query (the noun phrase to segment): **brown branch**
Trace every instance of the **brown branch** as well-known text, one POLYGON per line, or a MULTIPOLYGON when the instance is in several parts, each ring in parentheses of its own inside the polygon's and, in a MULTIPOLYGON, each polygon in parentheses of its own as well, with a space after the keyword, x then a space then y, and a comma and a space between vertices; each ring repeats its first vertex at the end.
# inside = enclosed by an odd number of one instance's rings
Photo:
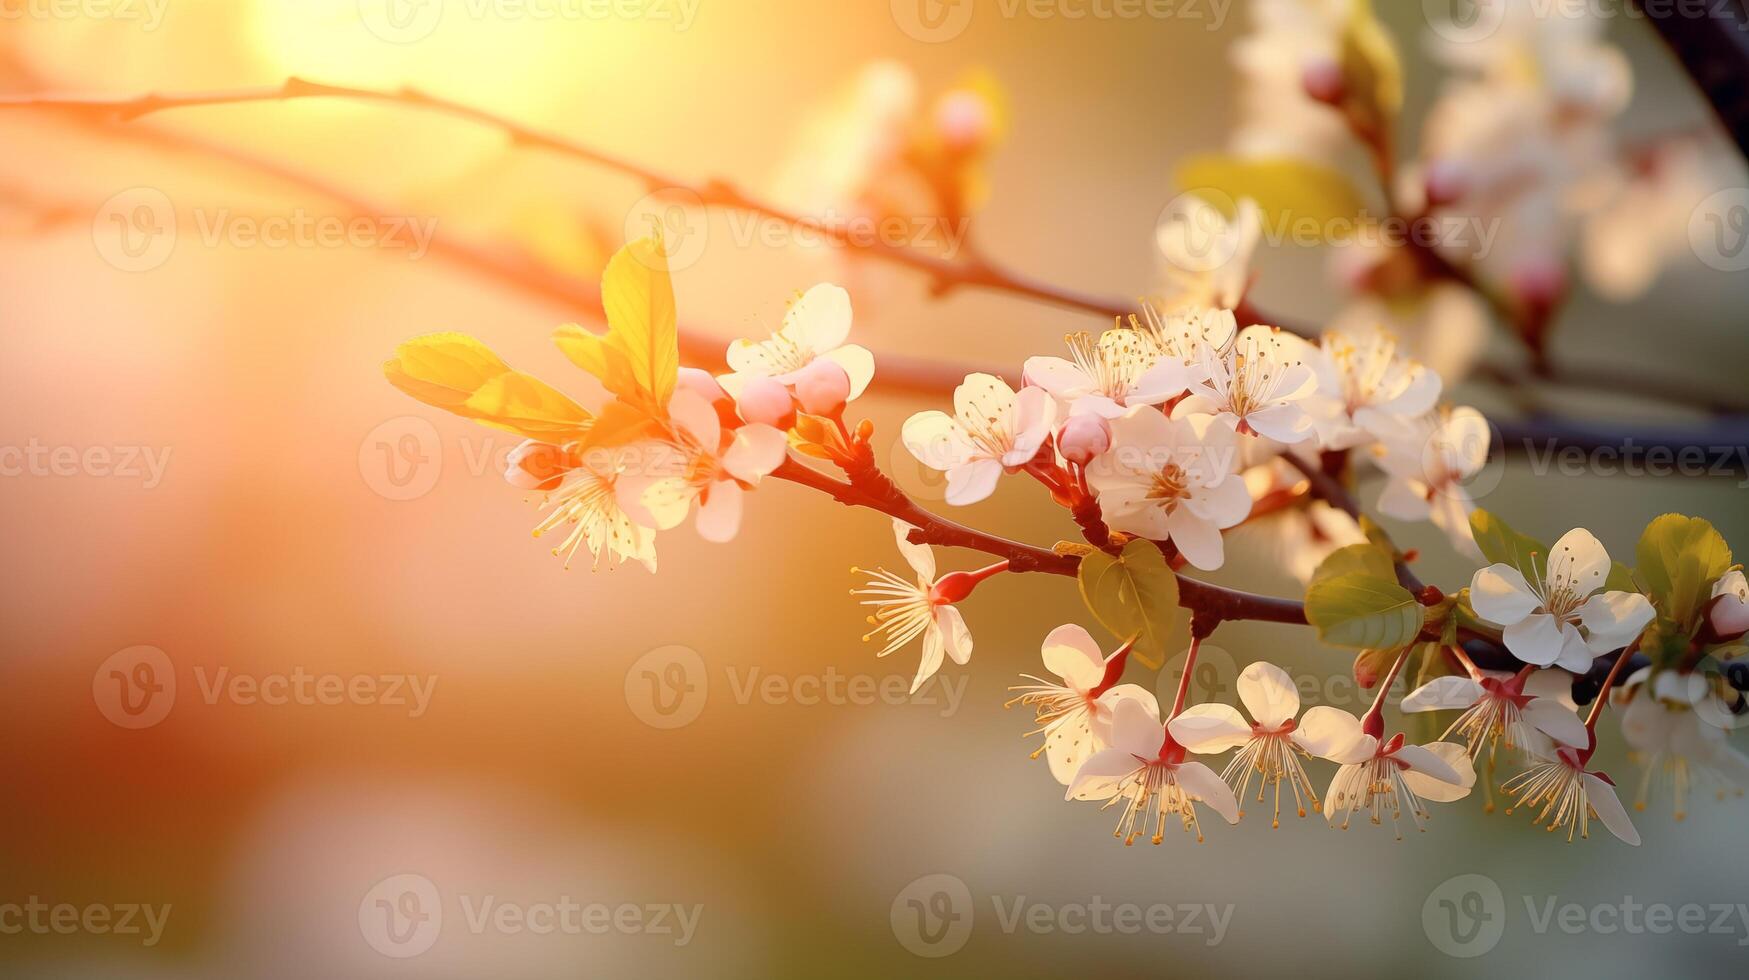
POLYGON ((814 232, 849 250, 866 253, 927 274, 941 293, 964 287, 983 288, 1114 318, 1133 311, 1133 304, 1068 290, 1012 272, 975 253, 968 259, 948 259, 872 237, 853 235, 843 228, 754 198, 722 179, 694 183, 470 105, 407 88, 392 91, 328 84, 292 77, 277 86, 129 97, 90 97, 24 96, 0 98, 0 108, 26 108, 70 112, 121 123, 173 109, 328 98, 396 104, 437 112, 504 132, 514 144, 550 151, 640 180, 652 194, 662 192, 695 196, 706 205, 736 209, 814 232))
MULTIPOLYGON (((917 529, 912 536, 917 543, 967 548, 1009 560, 1011 571, 1075 576, 1079 558, 995 536, 932 514, 897 490, 838 480, 790 459, 771 475, 818 490, 845 504, 870 508, 907 522, 917 529)), ((1180 605, 1198 614, 1224 621, 1256 621, 1306 625, 1303 604, 1295 600, 1263 596, 1213 585, 1178 574, 1180 605)))

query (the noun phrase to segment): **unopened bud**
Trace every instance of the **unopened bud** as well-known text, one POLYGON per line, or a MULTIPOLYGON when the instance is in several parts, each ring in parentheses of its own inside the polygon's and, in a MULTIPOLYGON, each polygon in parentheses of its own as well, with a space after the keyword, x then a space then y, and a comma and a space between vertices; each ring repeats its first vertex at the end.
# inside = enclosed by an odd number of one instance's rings
POLYGON ((1070 416, 1060 429, 1058 436, 1058 447, 1064 458, 1078 465, 1084 466, 1096 457, 1108 451, 1111 445, 1111 434, 1109 422, 1104 418, 1092 412, 1070 416))
POLYGON ((1511 272, 1508 281, 1515 298, 1523 305, 1534 310, 1547 310, 1555 306, 1566 292, 1568 284, 1567 269, 1555 255, 1537 254, 1521 260, 1511 272))
POLYGON ((1462 199, 1469 192, 1470 178, 1468 167, 1459 161, 1449 160, 1436 160, 1427 167, 1424 182, 1426 200, 1429 207, 1442 207, 1451 205, 1462 199))
POLYGON ((1708 609, 1708 623, 1714 635, 1721 641, 1735 640, 1749 632, 1749 586, 1742 571, 1733 569, 1725 574, 1714 587, 1712 600, 1708 609))
POLYGON ((726 392, 709 372, 698 368, 682 367, 678 371, 677 384, 678 388, 695 392, 713 405, 729 398, 726 392))
POLYGON ((1346 95, 1346 86, 1341 67, 1335 60, 1328 58, 1317 58, 1306 61, 1302 69, 1302 85, 1307 95, 1314 100, 1334 105, 1341 103, 1346 95))
POLYGON ((850 379, 844 368, 830 360, 816 359, 800 371, 794 383, 795 397, 805 412, 816 415, 832 416, 842 410, 849 397, 851 389, 850 379))
POLYGON ((505 479, 513 486, 526 490, 548 490, 557 486, 565 472, 572 468, 570 457, 561 447, 528 439, 516 447, 508 455, 505 479))
POLYGON ((768 377, 755 377, 747 380, 741 390, 738 406, 741 419, 749 423, 770 425, 783 430, 790 429, 794 425, 795 411, 794 401, 788 388, 782 383, 768 377))
POLYGON ((975 92, 962 90, 948 93, 941 98, 935 109, 935 125, 942 142, 955 151, 969 151, 989 141, 994 128, 991 108, 985 99, 975 92))

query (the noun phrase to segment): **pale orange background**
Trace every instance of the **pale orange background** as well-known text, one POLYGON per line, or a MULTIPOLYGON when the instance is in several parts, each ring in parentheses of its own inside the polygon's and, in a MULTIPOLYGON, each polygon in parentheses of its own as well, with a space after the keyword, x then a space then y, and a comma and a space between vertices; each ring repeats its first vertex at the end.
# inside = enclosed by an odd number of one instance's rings
MULTIPOLYGON (((401 339, 433 330, 465 330, 562 389, 584 381, 546 341, 554 325, 591 314, 526 297, 441 260, 355 249, 207 247, 196 213, 338 215, 334 202, 240 168, 34 113, 1 116, 0 443, 147 447, 171 453, 163 480, 46 476, 0 480, 8 572, 0 600, 0 901, 172 902, 168 931, 155 949, 115 936, 0 936, 0 959, 25 976, 861 976, 1115 973, 1456 976, 1535 963, 1551 976, 1696 975, 1742 959, 1736 936, 1534 935, 1523 901, 1749 901, 1743 803, 1702 802, 1678 825, 1660 802, 1638 819, 1647 844, 1635 851, 1606 838, 1569 846, 1471 802, 1439 808, 1431 831, 1398 845, 1372 827, 1337 833, 1316 820, 1210 827, 1208 840, 1123 849, 1092 805, 1070 805, 1018 736, 1030 719, 1000 705, 1052 626, 1086 617, 1069 582, 1028 576, 990 582, 965 607, 977 643, 962 706, 738 704, 725 673, 909 675, 913 651, 878 662, 863 643, 847 567, 897 562, 887 523, 779 484, 752 497, 739 541, 713 547, 684 528, 661 538, 662 572, 564 570, 529 533, 537 512, 495 474, 510 439, 418 405, 384 383, 378 367, 401 339), (446 891, 508 900, 703 903, 699 935, 683 949, 657 937, 469 935, 453 902, 438 946, 405 962, 379 956, 360 938, 357 905, 374 882, 403 871, 427 875, 446 891), (1213 948, 1200 937, 1004 934, 989 900, 1233 903, 1231 931, 1213 948), (419 719, 391 707, 205 704, 195 679, 222 666, 234 673, 416 674, 437 684, 419 719), (1465 872, 1492 876, 1507 894, 1507 937, 1486 960, 1450 960, 1429 945, 1420 916, 1431 888, 1465 872), (893 938, 888 908, 906 883, 931 872, 961 877, 978 903, 971 943, 949 960, 916 959, 893 938), (92 218, 114 193, 156 187, 175 202, 182 228, 174 255, 155 271, 130 274, 104 262, 92 218), (127 732, 93 705, 92 675, 111 653, 140 643, 163 649, 177 669, 178 702, 162 725, 127 732), (711 678, 699 719, 674 731, 646 726, 627 703, 626 673, 644 652, 675 643, 697 650, 711 678), (434 425, 440 478, 416 500, 385 499, 378 442, 434 425), (12 199, 61 205, 65 220, 31 230, 12 199)), ((1014 119, 977 237, 1006 263, 1088 291, 1135 296, 1152 284, 1151 234, 1178 157, 1222 143, 1233 107, 1225 50, 1243 27, 1242 2, 1217 32, 1200 23, 1004 20, 991 2, 952 44, 921 44, 896 29, 887 4, 704 0, 694 23, 449 19, 423 43, 388 45, 361 27, 353 0, 170 0, 163 24, 12 20, 0 24, 0 90, 122 94, 276 83, 288 74, 388 88, 405 83, 486 107, 693 180, 722 175, 758 188, 780 167, 801 113, 873 57, 899 58, 932 90, 981 65, 1007 87, 1014 119)), ((494 131, 394 106, 304 103, 178 111, 137 124, 291 164, 461 238, 540 249, 554 226, 593 223, 618 234, 644 187, 540 152, 510 150, 494 131)), ((1581 297, 1557 351, 1741 382, 1745 280, 1685 261, 1630 309, 1581 297)), ((879 302, 859 311, 856 339, 880 351, 1015 365, 1094 319, 982 293, 934 300, 910 273, 878 269, 879 302)), ((1736 480, 1558 478, 1512 467, 1486 504, 1547 535, 1585 524, 1624 556, 1644 521, 1668 509, 1705 514, 1748 549, 1749 523, 1736 480)), ((732 336, 770 328, 789 296, 837 268, 793 249, 735 246, 719 216, 703 259, 675 276, 683 318, 732 336)), ((1641 82, 1629 130, 1702 119, 1702 107, 1639 22, 1621 22, 1641 82)), ((1334 684, 1349 660, 1294 629, 1235 625, 1217 639, 1239 664, 1264 655, 1334 684)), ((1261 297, 1312 321, 1333 310, 1313 256, 1266 256, 1261 297)), ((968 518, 1046 544, 1074 529, 1018 481, 968 518)), ((1434 581, 1459 583, 1469 568, 1426 529, 1400 529, 1434 581)), ((1429 95, 1417 4, 1387 5, 1410 50, 1413 103, 1429 95)), ((888 444, 921 401, 882 396, 878 381, 862 409, 888 444)), ((1286 595, 1295 583, 1258 560, 1237 560, 1219 579, 1286 595)), ((1612 732, 1602 753, 1630 792, 1637 779, 1612 732)), ((1643 407, 1593 399, 1575 410, 1645 418, 1643 407)))

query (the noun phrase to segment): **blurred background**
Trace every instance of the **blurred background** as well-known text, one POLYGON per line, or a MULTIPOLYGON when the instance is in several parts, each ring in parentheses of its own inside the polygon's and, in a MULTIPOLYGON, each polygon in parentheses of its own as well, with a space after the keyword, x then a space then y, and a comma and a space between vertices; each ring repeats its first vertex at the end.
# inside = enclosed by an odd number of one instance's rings
MULTIPOLYGON (((1064 803, 1007 692, 1055 625, 1090 621, 1068 581, 1035 575, 991 582, 965 605, 977 653, 908 699, 915 650, 878 661, 863 643, 849 565, 899 565, 888 522, 781 483, 760 489, 733 544, 714 547, 684 528, 661 537, 661 572, 565 570, 529 533, 538 512, 499 476, 514 439, 419 406, 384 382, 379 365, 404 338, 463 330, 563 390, 588 390, 547 336, 592 309, 480 271, 418 236, 466 242, 589 291, 618 243, 672 217, 646 183, 520 145, 493 128, 403 105, 324 100, 191 108, 120 124, 83 114, 13 109, 0 117, 0 442, 23 451, 0 484, 9 587, 0 592, 0 904, 75 907, 71 918, 0 913, 0 972, 30 977, 384 977, 1045 975, 1081 969, 1321 976, 1405 970, 1441 978, 1534 961, 1548 976, 1713 975, 1740 968, 1749 933, 1745 802, 1701 794, 1678 823, 1667 790, 1651 794, 1638 850, 1604 837, 1571 845, 1472 800, 1437 808, 1428 834, 1257 820, 1126 850, 1093 805, 1064 803), (1608 927, 1622 903, 1726 906, 1700 933, 1608 927), (1102 904, 1175 909, 1170 932, 1082 927, 1081 909, 1102 904), (540 928, 574 902, 578 928, 540 928)), ((1002 137, 984 167, 974 241, 1004 265, 1077 290, 1133 298, 1158 284, 1154 230, 1183 158, 1227 145, 1239 109, 1229 53, 1256 13, 1245 2, 1185 4, 1176 16, 1036 16, 983 0, 958 32, 935 37, 907 3, 770 0, 524 5, 286 0, 169 0, 61 5, 4 0, 0 86, 8 94, 136 95, 278 84, 287 77, 440 94, 697 184, 716 178, 803 208, 834 180, 835 108, 857 99, 867 66, 912 79, 921 102, 971 77, 1000 89, 1002 137)), ((715 211, 682 216, 696 248, 674 275, 682 319, 720 344, 774 328, 794 292, 826 278, 853 285, 858 343, 906 357, 1017 366, 1099 317, 972 289, 936 297, 924 277, 715 211)), ((1679 250, 1654 284, 1626 303, 1580 288, 1552 338, 1555 354, 1738 390, 1749 352, 1742 316, 1749 280, 1679 250)), ((1481 502, 1544 538, 1582 524, 1623 557, 1648 519, 1671 509, 1710 517, 1730 541, 1749 542, 1742 478, 1543 472, 1515 459, 1481 502)), ((1645 23, 1617 15, 1604 28, 1634 72, 1622 134, 1709 127, 1706 105, 1645 23)), ((1314 700, 1360 710, 1346 655, 1290 628, 1240 623, 1217 636, 1226 674, 1261 656, 1291 667, 1314 700)), ((1263 249, 1256 301, 1317 324, 1341 306, 1313 249, 1263 249)), ((1075 530, 1035 487, 1013 481, 966 519, 1044 545, 1075 530)), ((1389 4, 1380 14, 1403 46, 1412 118, 1435 96, 1423 4, 1389 4)), ((1430 581, 1457 586, 1472 569, 1431 527, 1391 525, 1430 581)), ((1265 548, 1235 547, 1217 581, 1282 595, 1300 588, 1265 548)), ((1613 396, 1565 394, 1559 407, 1597 422, 1688 422, 1686 414, 1613 396)), ((947 400, 883 391, 880 375, 858 408, 891 446, 905 416, 947 400)), ((1600 758, 1631 797, 1641 778, 1608 725, 1600 758)), ((1509 416, 1515 402, 1478 383, 1452 397, 1509 416)), ((901 482, 937 507, 941 489, 895 457, 901 482)), ((1713 191, 1749 183, 1727 154, 1713 191)), ((1130 680, 1169 689, 1174 680, 1132 665, 1130 680)), ((980 556, 941 552, 943 567, 974 568, 980 556)))

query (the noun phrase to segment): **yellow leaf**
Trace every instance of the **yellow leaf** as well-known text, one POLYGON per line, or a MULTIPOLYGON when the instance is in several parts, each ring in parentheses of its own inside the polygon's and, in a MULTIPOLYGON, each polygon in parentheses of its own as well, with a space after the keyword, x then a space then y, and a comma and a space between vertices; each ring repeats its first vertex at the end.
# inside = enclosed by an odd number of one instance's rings
POLYGON ((647 435, 654 435, 657 424, 647 413, 624 402, 616 400, 607 404, 603 410, 589 422, 582 443, 584 447, 613 447, 625 445, 647 435))
POLYGON ((658 409, 665 408, 675 386, 679 364, 676 312, 665 247, 659 236, 627 243, 609 262, 602 281, 603 303, 613 344, 625 352, 635 381, 658 409))
POLYGON ((1187 192, 1198 193, 1230 217, 1236 200, 1249 197, 1256 202, 1270 224, 1280 228, 1284 222, 1312 221, 1320 224, 1358 221, 1365 207, 1365 202, 1350 180, 1337 170, 1295 158, 1245 158, 1216 154, 1194 156, 1178 168, 1177 181, 1187 192))
POLYGON ((553 340, 563 354, 577 366, 598 379, 607 390, 623 399, 643 403, 642 391, 633 372, 630 357, 619 341, 618 335, 601 336, 593 334, 576 324, 566 324, 558 328, 553 335, 553 340))
POLYGON ((1341 66, 1345 86, 1349 94, 1351 111, 1359 111, 1368 125, 1374 127, 1393 118, 1400 109, 1403 101, 1403 75, 1400 57, 1393 39, 1374 14, 1370 0, 1352 0, 1350 18, 1341 40, 1341 66))
POLYGON ((562 393, 531 376, 513 371, 506 371, 481 386, 464 406, 477 420, 487 425, 543 442, 561 444, 578 439, 591 421, 590 414, 562 393))
POLYGON ((383 371, 388 381, 407 394, 424 403, 467 417, 477 417, 466 403, 485 383, 511 370, 502 360, 478 340, 460 333, 437 333, 412 339, 398 346, 395 357, 383 363, 383 371))

